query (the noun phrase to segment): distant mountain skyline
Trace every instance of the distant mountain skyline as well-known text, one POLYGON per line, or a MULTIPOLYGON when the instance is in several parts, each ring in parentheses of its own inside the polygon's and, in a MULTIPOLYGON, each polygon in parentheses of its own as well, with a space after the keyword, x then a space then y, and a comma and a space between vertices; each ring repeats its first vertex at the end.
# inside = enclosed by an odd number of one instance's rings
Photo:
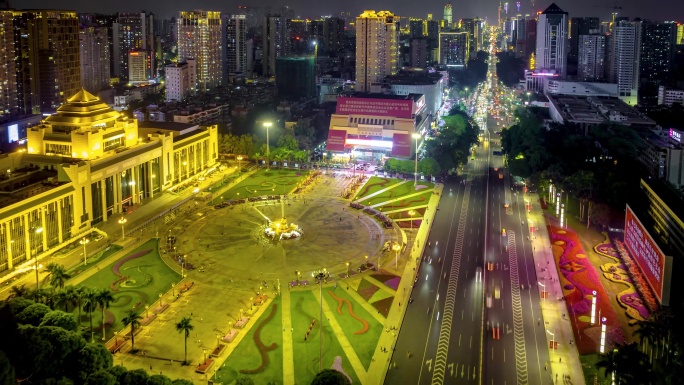
MULTIPOLYGON (((306 18, 313 18, 330 15, 337 16, 342 12, 350 12, 354 17, 362 13, 364 9, 387 10, 401 16, 426 18, 428 13, 432 13, 434 19, 442 19, 444 6, 448 1, 431 0, 418 2, 414 1, 397 2, 390 0, 383 0, 372 2, 366 2, 359 0, 348 0, 344 2, 325 2, 310 0, 269 1, 263 0, 242 1, 238 0, 193 0, 183 7, 183 2, 171 2, 167 0, 123 0, 103 2, 94 2, 90 0, 66 0, 59 2, 55 0, 10 0, 9 5, 14 8, 46 8, 69 9, 85 13, 97 12, 102 13, 128 12, 147 10, 163 18, 177 16, 179 10, 191 10, 198 9, 219 11, 229 13, 238 13, 237 5, 245 5, 263 7, 271 7, 275 10, 282 6, 288 6, 295 10, 297 17, 306 18)), ((622 16, 655 20, 673 20, 684 24, 684 1, 656 0, 647 2, 634 0, 604 0, 600 1, 588 0, 563 0, 555 2, 560 8, 569 13, 569 17, 599 17, 602 21, 611 19, 611 13, 615 10, 622 16)), ((451 1, 453 8, 453 19, 480 17, 485 18, 492 24, 497 18, 499 0, 474 0, 472 1, 451 1)), ((551 1, 534 1, 534 7, 530 0, 520 1, 520 14, 531 14, 543 10, 550 5, 551 1)), ((508 2, 508 15, 512 16, 518 13, 515 1, 508 2)))

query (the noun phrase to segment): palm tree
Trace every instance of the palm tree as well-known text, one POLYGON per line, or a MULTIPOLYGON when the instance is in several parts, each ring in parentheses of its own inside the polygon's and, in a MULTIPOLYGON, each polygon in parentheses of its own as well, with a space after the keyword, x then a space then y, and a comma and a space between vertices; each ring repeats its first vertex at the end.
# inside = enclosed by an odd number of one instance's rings
POLYGON ((11 291, 9 296, 8 296, 7 300, 11 300, 12 298, 19 297, 24 297, 28 295, 29 293, 29 289, 25 288, 25 284, 23 284, 18 286, 16 285, 11 287, 11 291))
POLYGON ((59 265, 55 263, 48 264, 46 270, 49 272, 45 279, 47 281, 49 278, 49 282, 53 289, 59 288, 62 289, 69 278, 72 276, 68 273, 63 265, 59 265))
POLYGON ((189 337, 190 333, 195 327, 191 324, 191 317, 183 317, 175 326, 176 330, 180 333, 184 333, 184 342, 185 356, 184 363, 187 364, 187 338, 189 337))
POLYGON ((67 296, 69 295, 66 289, 62 289, 55 293, 54 299, 55 301, 55 306, 63 306, 65 312, 68 312, 69 297, 67 296))
POLYGON ((96 292, 96 299, 102 311, 102 340, 105 341, 105 310, 114 300, 113 294, 112 290, 108 288, 104 288, 96 292))
POLYGON ((136 328, 140 327, 140 321, 142 318, 138 312, 134 310, 129 310, 124 318, 122 319, 122 323, 126 326, 130 325, 131 327, 131 351, 134 351, 134 337, 136 328))
POLYGON ((78 311, 78 322, 80 325, 81 321, 82 302, 85 296, 87 289, 87 288, 80 286, 79 286, 74 289, 74 298, 77 305, 78 311))
POLYGON ((92 312, 96 310, 98 304, 97 297, 97 292, 93 289, 86 289, 83 299, 84 299, 83 308, 88 313, 89 317, 90 328, 91 334, 91 341, 92 343, 93 335, 92 312))
POLYGON ((628 345, 618 346, 614 350, 602 355, 600 360, 595 366, 605 369, 605 377, 613 377, 615 384, 648 384, 652 383, 653 379, 650 368, 646 365, 647 359, 646 355, 640 352, 636 342, 628 345))

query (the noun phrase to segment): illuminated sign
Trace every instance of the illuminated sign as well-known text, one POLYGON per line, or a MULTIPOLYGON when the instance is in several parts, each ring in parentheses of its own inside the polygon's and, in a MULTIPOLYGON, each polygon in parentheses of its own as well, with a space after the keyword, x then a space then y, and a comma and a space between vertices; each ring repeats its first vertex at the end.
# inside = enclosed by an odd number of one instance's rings
POLYGON ((672 128, 670 128, 669 133, 669 137, 678 142, 681 142, 681 136, 682 136, 681 132, 678 131, 672 128))
POLYGON ((347 132, 346 130, 334 130, 332 128, 329 132, 328 139, 326 143, 326 150, 340 152, 344 151, 347 132))
POLYGON ((393 137, 392 156, 407 157, 411 155, 412 138, 410 134, 394 133, 393 137))
POLYGON ((8 126, 8 141, 9 143, 16 142, 19 140, 19 135, 18 124, 13 124, 8 126))
POLYGON ((413 100, 399 99, 401 100, 391 99, 346 97, 339 98, 337 102, 336 113, 344 115, 356 115, 383 116, 408 119, 412 118, 413 108, 413 100))
POLYGON ((665 257, 663 253, 635 215, 629 206, 627 206, 625 222, 624 242, 646 279, 659 301, 662 302, 663 287, 665 268, 665 257))

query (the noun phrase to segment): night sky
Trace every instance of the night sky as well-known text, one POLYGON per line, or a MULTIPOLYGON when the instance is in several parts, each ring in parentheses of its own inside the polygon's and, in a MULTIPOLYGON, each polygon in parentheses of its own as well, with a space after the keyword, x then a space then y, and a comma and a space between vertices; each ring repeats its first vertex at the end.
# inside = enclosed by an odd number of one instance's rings
MULTIPOLYGON (((342 11, 348 11, 357 16, 365 9, 388 10, 398 15, 425 18, 427 13, 432 13, 434 18, 441 19, 445 0, 407 0, 401 1, 385 0, 373 1, 351 0, 342 1, 300 0, 277 1, 259 0, 242 1, 238 0, 200 0, 180 1, 158 0, 108 0, 104 1, 82 0, 10 0, 10 5, 16 8, 54 8, 75 10, 79 12, 92 12, 109 13, 148 10, 165 19, 177 15, 177 11, 198 9, 219 11, 228 13, 235 12, 237 5, 270 6, 275 9, 285 5, 292 7, 298 17, 313 18, 323 15, 337 15, 342 11)), ((608 21, 614 6, 622 7, 618 14, 632 18, 639 17, 643 19, 684 21, 684 0, 562 0, 555 3, 571 17, 596 16, 608 21)), ((497 0, 477 0, 465 1, 452 1, 454 20, 466 17, 489 17, 490 23, 497 18, 497 0)), ((521 13, 530 13, 534 10, 543 10, 552 2, 536 0, 534 8, 529 0, 523 0, 521 4, 521 13)), ((509 14, 516 15, 516 4, 513 0, 509 5, 509 14)))

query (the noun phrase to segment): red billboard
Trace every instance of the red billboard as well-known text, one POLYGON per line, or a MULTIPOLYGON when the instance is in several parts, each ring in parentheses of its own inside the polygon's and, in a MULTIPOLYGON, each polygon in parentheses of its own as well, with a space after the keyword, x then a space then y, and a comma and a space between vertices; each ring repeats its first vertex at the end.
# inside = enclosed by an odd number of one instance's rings
POLYGON ((336 130, 330 129, 328 137, 326 144, 326 149, 330 151, 340 152, 344 151, 347 134, 347 130, 336 130))
POLYGON ((665 272, 665 256, 661 250, 633 212, 628 205, 626 211, 625 223, 624 242, 646 279, 659 301, 662 303, 663 287, 665 272))
POLYGON ((413 100, 399 99, 362 98, 352 97, 342 97, 337 99, 336 113, 344 115, 357 115, 382 116, 412 119, 413 107, 413 100))
POLYGON ((393 136, 392 153, 391 151, 392 156, 405 157, 410 157, 411 153, 412 138, 410 134, 394 133, 393 136))

